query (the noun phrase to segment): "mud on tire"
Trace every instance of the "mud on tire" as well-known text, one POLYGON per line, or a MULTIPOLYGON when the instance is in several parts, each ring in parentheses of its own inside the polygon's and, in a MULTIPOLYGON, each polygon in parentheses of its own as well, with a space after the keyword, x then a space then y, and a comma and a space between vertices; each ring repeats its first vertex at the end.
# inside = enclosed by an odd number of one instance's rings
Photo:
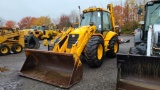
POLYGON ((99 36, 95 36, 91 37, 86 46, 84 51, 84 55, 87 63, 88 63, 90 67, 92 67, 96 68, 101 66, 103 61, 104 49, 104 43, 103 39, 99 36), (99 45, 103 45, 102 46, 103 51, 102 49, 102 55, 101 59, 98 59, 97 53, 98 55, 98 49, 99 45))

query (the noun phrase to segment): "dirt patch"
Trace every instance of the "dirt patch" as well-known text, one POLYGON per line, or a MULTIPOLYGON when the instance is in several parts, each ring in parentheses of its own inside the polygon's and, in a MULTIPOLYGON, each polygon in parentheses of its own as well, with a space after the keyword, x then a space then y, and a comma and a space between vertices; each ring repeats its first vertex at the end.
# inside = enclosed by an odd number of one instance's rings
POLYGON ((10 70, 5 67, 0 67, 0 72, 4 72, 10 70))

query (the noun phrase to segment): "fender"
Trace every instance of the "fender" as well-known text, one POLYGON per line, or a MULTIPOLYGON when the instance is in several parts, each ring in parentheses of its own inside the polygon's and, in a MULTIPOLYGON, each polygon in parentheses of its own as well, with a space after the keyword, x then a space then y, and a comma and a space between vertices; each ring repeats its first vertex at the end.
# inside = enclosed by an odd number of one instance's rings
POLYGON ((112 39, 111 38, 114 36, 117 36, 119 34, 115 33, 117 32, 109 31, 106 35, 104 39, 106 40, 104 41, 108 41, 112 39))

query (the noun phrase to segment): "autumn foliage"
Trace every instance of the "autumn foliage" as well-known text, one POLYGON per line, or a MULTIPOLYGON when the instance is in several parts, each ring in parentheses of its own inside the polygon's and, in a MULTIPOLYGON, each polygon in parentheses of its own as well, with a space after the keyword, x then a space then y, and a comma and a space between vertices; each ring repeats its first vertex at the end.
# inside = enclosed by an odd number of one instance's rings
POLYGON ((40 17, 35 19, 32 23, 32 25, 39 26, 46 25, 44 26, 49 26, 51 23, 52 25, 51 18, 47 16, 42 16, 40 17))
POLYGON ((69 17, 69 16, 62 14, 64 15, 61 15, 58 27, 60 28, 58 29, 62 29, 64 27, 69 27, 71 24, 69 17))
MULTIPOLYGON (((126 32, 128 33, 132 32, 134 29, 138 28, 138 23, 140 20, 138 15, 137 14, 137 10, 139 6, 143 6, 140 4, 147 3, 142 0, 124 0, 126 1, 121 1, 121 4, 113 4, 114 6, 113 8, 115 20, 115 24, 120 26, 122 29, 122 34, 123 32, 126 33, 126 32)), ((49 16, 44 16, 36 17, 28 16, 23 18, 17 23, 20 29, 25 28, 30 28, 30 26, 41 26, 46 25, 44 26, 57 25, 58 23, 58 28, 61 29, 64 27, 68 27, 75 22, 78 22, 78 15, 76 10, 73 10, 69 13, 71 14, 61 14, 59 17, 51 19, 49 16)), ((16 23, 16 22, 10 20, 5 23, 5 25, 9 27, 13 27, 16 23)), ((4 21, 4 20, 0 18, 0 26, 2 26, 4 21)), ((147 0, 144 0, 145 1, 147 0)))
POLYGON ((33 24, 33 23, 36 18, 34 17, 32 17, 28 16, 23 18, 19 21, 21 22, 18 22, 19 29, 20 28, 25 28, 23 27, 28 28, 33 24))
POLYGON ((8 27, 14 27, 16 23, 15 21, 9 20, 10 21, 6 21, 5 25, 8 27))

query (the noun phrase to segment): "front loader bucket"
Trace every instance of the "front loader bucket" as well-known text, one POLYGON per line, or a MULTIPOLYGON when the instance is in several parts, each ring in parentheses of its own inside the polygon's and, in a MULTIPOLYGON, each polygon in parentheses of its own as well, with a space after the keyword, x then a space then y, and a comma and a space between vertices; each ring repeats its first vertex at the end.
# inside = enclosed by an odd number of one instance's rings
POLYGON ((25 50, 26 57, 27 57, 25 62, 20 71, 20 75, 30 78, 34 79, 47 83, 58 86, 64 88, 68 88, 73 85, 79 82, 82 78, 83 73, 83 69, 80 59, 79 61, 75 60, 73 54, 60 53, 49 51, 45 51, 35 50, 27 49, 29 50, 25 50))
POLYGON ((153 56, 149 56, 133 55, 117 54, 117 64, 118 72, 117 77, 118 75, 117 84, 118 85, 117 88, 119 88, 129 90, 137 90, 135 89, 142 90, 160 90, 157 88, 160 88, 160 57, 153 56))

